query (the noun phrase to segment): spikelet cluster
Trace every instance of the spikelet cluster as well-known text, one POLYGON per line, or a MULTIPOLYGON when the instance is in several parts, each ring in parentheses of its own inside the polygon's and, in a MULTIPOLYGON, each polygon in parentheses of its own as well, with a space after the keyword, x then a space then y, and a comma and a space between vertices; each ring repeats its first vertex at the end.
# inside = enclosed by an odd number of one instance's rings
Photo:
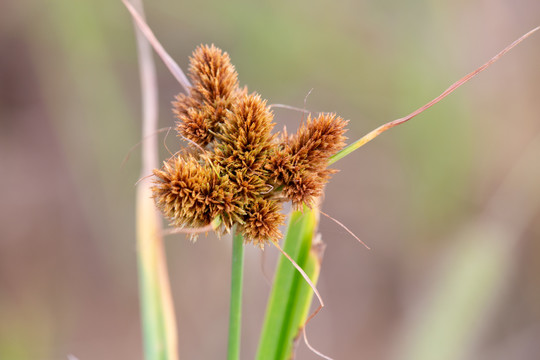
POLYGON ((154 170, 153 197, 157 206, 174 227, 191 228, 205 227, 218 218, 221 232, 228 232, 234 224, 248 242, 262 247, 269 241, 276 241, 282 236, 278 228, 284 221, 282 203, 290 200, 297 209, 303 204, 314 206, 316 199, 322 195, 324 186, 335 171, 327 168, 329 158, 344 146, 346 121, 333 114, 321 114, 314 118, 309 117, 296 134, 273 134, 273 115, 266 103, 257 93, 248 94, 247 89, 239 87, 238 78, 228 54, 213 46, 198 46, 190 60, 189 74, 192 84, 189 95, 178 95, 173 105, 177 121, 176 129, 179 135, 196 144, 166 160, 161 169, 154 170))
POLYGON ((347 122, 334 114, 321 114, 315 118, 308 117, 307 121, 300 127, 297 133, 289 136, 284 132, 279 148, 266 167, 272 171, 272 177, 277 184, 282 185, 285 197, 292 202, 297 210, 304 203, 310 207, 315 205, 315 200, 322 195, 324 186, 328 181, 330 177, 336 170, 326 168, 328 161, 331 156, 344 147, 345 134, 347 122))
POLYGON ((212 142, 218 127, 224 122, 226 113, 232 110, 239 98, 246 94, 246 90, 238 88, 238 77, 227 53, 223 53, 220 49, 213 45, 198 47, 190 60, 189 75, 192 82, 192 87, 189 95, 179 94, 173 104, 173 111, 178 118, 177 129, 179 134, 203 147, 212 142))

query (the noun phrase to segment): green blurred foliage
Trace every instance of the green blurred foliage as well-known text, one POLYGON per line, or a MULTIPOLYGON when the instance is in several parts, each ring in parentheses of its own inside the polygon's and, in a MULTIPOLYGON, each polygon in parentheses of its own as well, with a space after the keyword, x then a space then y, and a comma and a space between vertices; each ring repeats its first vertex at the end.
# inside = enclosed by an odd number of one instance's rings
MULTIPOLYGON (((307 328, 312 345, 337 359, 420 359, 406 352, 425 351, 416 345, 428 343, 436 354, 451 346, 462 359, 535 359, 539 350, 540 294, 538 283, 540 244, 539 193, 521 183, 537 183, 537 161, 524 168, 495 213, 490 207, 492 198, 531 141, 537 142, 540 86, 538 34, 465 87, 408 124, 394 129, 334 166, 341 170, 328 186, 322 210, 340 220, 374 249, 367 251, 331 221, 322 218, 320 232, 328 245, 318 286, 327 306, 307 328), (486 268, 496 272, 488 278, 498 280, 470 301, 460 296, 462 307, 453 308, 452 290, 469 291, 486 268), (495 237, 491 229, 465 236, 460 230, 487 219, 497 224, 495 237), (507 241, 487 259, 479 249, 492 241, 507 241), (528 220, 518 230, 510 219, 516 216, 528 220), (472 329, 465 339, 453 336, 464 327, 472 329), (471 313, 469 309, 491 309, 471 313), (443 314, 454 314, 450 322, 443 314)), ((5 0, 0 7, 0 224, 0 359, 65 359, 69 353, 83 359, 142 359, 138 309, 134 231, 134 184, 138 180, 139 150, 128 151, 140 141, 140 108, 136 52, 131 21, 120 1, 57 0, 40 2, 5 0)), ((351 142, 378 125, 411 112, 538 23, 539 3, 533 0, 481 2, 417 1, 214 1, 172 2, 163 0, 146 3, 149 23, 166 48, 184 69, 191 51, 200 43, 214 43, 229 52, 243 83, 269 100, 315 111, 331 111, 351 120, 349 135, 351 142)), ((221 358, 226 348, 230 239, 202 238, 193 245, 179 235, 166 240, 179 326, 180 357, 188 359, 221 358)), ((243 358, 253 358, 269 291, 260 268, 260 249, 246 250, 243 358)), ((160 63, 161 127, 173 125, 170 100, 181 89, 160 63)), ((294 130, 302 119, 301 113, 276 109, 276 123, 294 130)), ((265 271, 271 274, 277 255, 272 249, 265 251, 265 271)), ((182 146, 172 134, 165 140, 172 152, 182 146)), ((316 358, 302 344, 297 354, 300 359, 316 358)))

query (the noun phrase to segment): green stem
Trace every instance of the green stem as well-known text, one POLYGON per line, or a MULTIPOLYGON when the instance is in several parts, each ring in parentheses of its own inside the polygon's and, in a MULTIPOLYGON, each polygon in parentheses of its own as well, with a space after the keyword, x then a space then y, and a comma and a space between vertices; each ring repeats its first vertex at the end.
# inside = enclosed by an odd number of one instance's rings
POLYGON ((242 296, 243 273, 244 253, 243 238, 241 234, 236 231, 233 239, 232 256, 230 306, 229 331, 228 352, 227 360, 238 360, 240 355, 241 322, 242 296))

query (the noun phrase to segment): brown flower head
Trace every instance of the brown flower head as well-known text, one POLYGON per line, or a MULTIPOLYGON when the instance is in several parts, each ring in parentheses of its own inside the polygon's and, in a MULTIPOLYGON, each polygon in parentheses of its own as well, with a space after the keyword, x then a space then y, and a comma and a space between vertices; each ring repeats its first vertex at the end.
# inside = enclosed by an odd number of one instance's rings
POLYGON ((285 217, 281 212, 282 208, 280 202, 271 199, 259 198, 247 205, 246 214, 243 218, 244 224, 239 227, 244 236, 256 245, 263 247, 268 240, 278 240, 282 235, 278 228, 283 222, 285 217))
POLYGON ((193 56, 190 60, 189 75, 193 84, 189 96, 179 94, 173 104, 175 113, 178 119, 177 130, 180 135, 204 147, 212 142, 217 126, 223 122, 226 112, 232 109, 239 97, 245 94, 247 90, 238 88, 237 74, 230 60, 229 55, 212 45, 210 46, 200 46, 194 51, 193 56))
POLYGON ((227 177, 220 177, 209 165, 201 163, 202 159, 198 159, 192 155, 176 155, 165 161, 162 169, 154 170, 155 184, 152 189, 155 202, 173 226, 194 228, 208 225, 216 216, 221 216, 228 229, 235 222, 241 221, 240 216, 245 213, 234 201, 234 191, 227 177))
POLYGON ((177 129, 180 135, 198 144, 171 157, 160 170, 154 170, 155 184, 152 190, 156 205, 170 221, 172 226, 193 228, 207 226, 216 218, 221 219, 222 231, 229 231, 234 224, 247 241, 263 247, 268 241, 277 241, 281 236, 279 226, 283 223, 282 202, 288 200, 297 208, 304 203, 314 207, 316 199, 322 195, 324 185, 335 171, 327 168, 329 158, 344 146, 344 135, 347 122, 333 114, 321 114, 315 118, 309 117, 296 134, 290 136, 285 133, 279 138, 272 134, 273 116, 265 101, 257 94, 247 94, 247 90, 239 88, 236 72, 230 62, 228 55, 212 45, 197 47, 190 62, 190 75, 193 85, 189 95, 178 95, 174 104, 174 111, 178 118, 177 129))
POLYGON ((275 138, 271 133, 273 126, 273 116, 266 106, 266 102, 261 99, 259 95, 251 94, 240 99, 233 111, 229 112, 224 122, 220 128, 220 132, 217 136, 218 140, 215 150, 215 157, 220 165, 224 168, 239 185, 245 180, 249 183, 256 183, 255 178, 263 180, 267 177, 268 171, 263 167, 272 153, 275 146, 275 138))
POLYGON ((190 60, 190 65, 189 72, 193 85, 192 91, 195 98, 211 103, 219 99, 226 99, 231 98, 238 88, 238 75, 233 65, 231 64, 229 55, 213 45, 209 46, 205 45, 200 45, 194 52, 190 60))
POLYGON ((283 191, 286 197, 298 208, 304 203, 310 206, 314 205, 314 201, 322 195, 324 186, 328 181, 330 177, 337 170, 326 169, 329 158, 342 148, 344 144, 347 121, 333 114, 321 114, 314 119, 309 116, 306 122, 300 128, 297 133, 291 136, 284 135, 281 146, 266 167, 272 172, 276 182, 283 186, 283 191))

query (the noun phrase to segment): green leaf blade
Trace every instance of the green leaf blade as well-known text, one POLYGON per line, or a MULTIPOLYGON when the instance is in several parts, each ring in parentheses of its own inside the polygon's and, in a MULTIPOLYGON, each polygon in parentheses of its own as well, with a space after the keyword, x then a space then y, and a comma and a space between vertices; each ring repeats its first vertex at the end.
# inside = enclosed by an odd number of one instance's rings
MULTIPOLYGON (((293 346, 294 340, 300 328, 304 325, 312 298, 313 294, 311 289, 297 269, 285 257, 281 257, 278 262, 273 287, 270 295, 256 359, 261 360, 282 360, 289 359, 293 346)), ((306 273, 314 283, 317 279, 319 267, 315 265, 314 258, 312 254, 312 242, 318 222, 318 211, 304 207, 303 212, 296 211, 291 214, 283 249, 306 273)))

